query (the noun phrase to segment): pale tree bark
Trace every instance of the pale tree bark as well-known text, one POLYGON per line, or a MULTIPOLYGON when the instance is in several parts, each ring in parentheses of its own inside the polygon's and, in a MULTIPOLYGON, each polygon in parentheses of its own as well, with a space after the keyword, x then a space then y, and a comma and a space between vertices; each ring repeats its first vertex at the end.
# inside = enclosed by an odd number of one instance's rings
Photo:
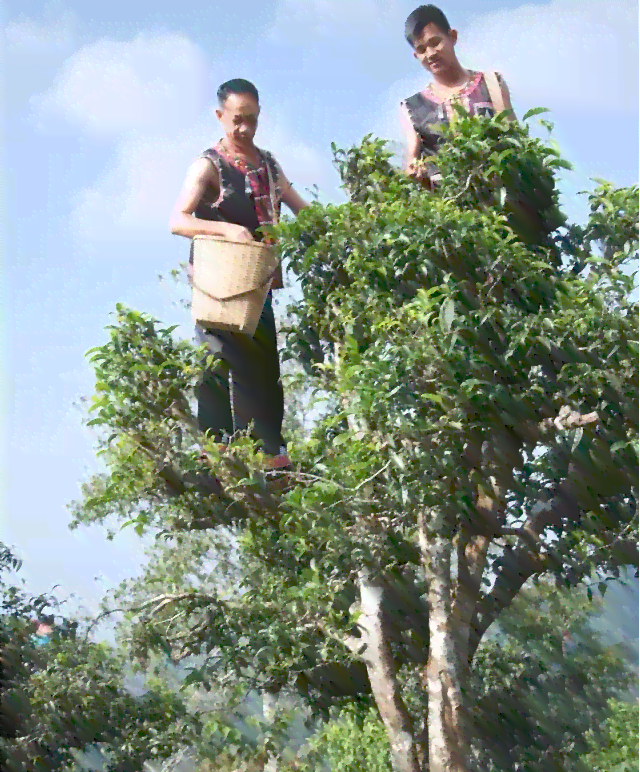
POLYGON ((400 687, 396 675, 392 648, 383 610, 384 584, 382 580, 375 580, 367 570, 363 568, 359 575, 360 605, 361 615, 359 622, 362 632, 361 644, 364 648, 363 657, 366 664, 373 694, 390 741, 392 762, 395 772, 421 772, 411 718, 402 698, 400 687))
MULTIPOLYGON (((277 694, 266 691, 262 692, 263 708, 263 716, 267 721, 272 722, 277 708, 278 698, 277 694)), ((278 768, 278 760, 275 755, 269 754, 266 759, 263 768, 263 772, 277 772, 278 768)))
POLYGON ((463 532, 457 543, 457 577, 451 615, 456 636, 457 650, 462 669, 461 677, 468 675, 469 653, 471 629, 471 623, 474 616, 479 597, 482 579, 487 563, 487 555, 491 540, 484 536, 466 536, 463 532))
MULTIPOLYGON (((490 534, 474 535, 463 526, 459 531, 456 541, 457 557, 457 574, 452 601, 452 619, 455 632, 461 671, 460 675, 462 688, 468 683, 470 667, 471 628, 480 595, 482 578, 487 565, 488 552, 491 542, 490 534)), ((478 490, 476 501, 476 512, 480 521, 493 526, 493 533, 501 531, 504 525, 506 514, 506 503, 504 491, 496 476, 501 472, 493 448, 486 448, 483 454, 483 466, 488 478, 489 495, 478 490)))
POLYGON ((420 541, 428 580, 429 618, 430 633, 428 662, 422 673, 422 683, 428 694, 429 708, 428 724, 429 734, 429 772, 469 772, 468 759, 468 748, 465 736, 465 708, 461 687, 462 666, 452 616, 452 596, 451 561, 453 546, 451 538, 445 535, 445 525, 443 516, 436 515, 428 536, 424 517, 420 518, 420 541))

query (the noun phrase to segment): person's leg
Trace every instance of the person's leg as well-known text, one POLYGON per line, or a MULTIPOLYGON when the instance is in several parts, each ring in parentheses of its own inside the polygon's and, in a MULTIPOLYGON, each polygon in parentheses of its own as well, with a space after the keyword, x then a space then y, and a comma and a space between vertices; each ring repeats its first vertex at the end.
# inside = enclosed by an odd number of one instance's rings
POLYGON ((232 374, 232 402, 234 414, 234 422, 237 429, 245 429, 252 420, 254 425, 254 437, 262 442, 266 453, 272 456, 277 456, 284 452, 285 443, 281 433, 284 414, 284 396, 281 382, 275 320, 269 295, 264 308, 256 331, 253 337, 245 335, 237 336, 237 347, 234 352, 237 358, 229 362, 232 374))
POLYGON ((234 432, 230 399, 229 378, 229 365, 224 356, 226 351, 232 343, 229 339, 229 335, 219 331, 207 330, 197 324, 196 329, 196 339, 198 344, 206 343, 207 347, 207 355, 213 355, 217 360, 211 369, 205 370, 195 392, 198 404, 198 424, 201 431, 210 431, 218 442, 225 442, 234 432))
POLYGON ((282 426, 284 418, 284 392, 281 380, 280 362, 277 341, 277 332, 275 318, 272 305, 271 293, 270 292, 261 317, 261 322, 254 338, 261 352, 259 361, 262 368, 264 410, 263 419, 263 432, 265 444, 269 442, 269 454, 276 456, 286 453, 286 443, 282 435, 282 426))

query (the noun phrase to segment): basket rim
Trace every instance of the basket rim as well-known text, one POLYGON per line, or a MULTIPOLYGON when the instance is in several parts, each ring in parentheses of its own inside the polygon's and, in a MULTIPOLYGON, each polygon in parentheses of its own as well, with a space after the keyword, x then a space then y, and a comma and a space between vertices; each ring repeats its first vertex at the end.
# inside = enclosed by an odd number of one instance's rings
POLYGON ((271 245, 260 242, 242 241, 231 240, 220 236, 200 234, 193 237, 192 241, 201 240, 208 240, 227 243, 229 244, 238 245, 245 247, 263 249, 272 249, 274 245, 271 245))

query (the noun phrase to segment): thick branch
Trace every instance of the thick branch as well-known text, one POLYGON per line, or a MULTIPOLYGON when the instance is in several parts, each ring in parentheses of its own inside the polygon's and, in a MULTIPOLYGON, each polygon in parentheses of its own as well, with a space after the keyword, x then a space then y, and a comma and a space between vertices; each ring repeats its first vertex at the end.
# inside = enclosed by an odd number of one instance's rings
POLYGON ((512 602, 528 579, 543 568, 538 553, 539 538, 548 524, 560 519, 568 504, 560 496, 555 506, 542 507, 536 514, 530 515, 520 531, 520 535, 524 542, 516 551, 507 547, 497 567, 497 575, 493 590, 489 596, 479 601, 471 628, 468 657, 471 662, 483 635, 505 607, 512 602))
POLYGON ((521 546, 514 550, 507 548, 497 566, 497 575, 493 589, 490 595, 480 601, 472 627, 469 660, 472 659, 483 635, 503 610, 510 605, 525 583, 534 575, 546 571, 550 563, 539 556, 541 535, 549 525, 561 524, 563 520, 576 524, 580 522, 581 510, 577 502, 580 495, 580 486, 584 484, 582 472, 577 465, 571 464, 567 478, 559 485, 552 500, 544 504, 533 514, 529 515, 522 528, 517 530, 517 534, 522 541, 521 546))
POLYGON ((484 536, 467 537, 465 534, 461 534, 458 541, 457 548, 458 563, 457 568, 457 578, 454 599, 452 605, 452 614, 460 657, 463 664, 467 661, 470 636, 470 626, 478 601, 482 578, 487 562, 487 557, 490 539, 484 536))
POLYGON ((599 416, 597 412, 593 412, 588 414, 580 414, 579 412, 572 410, 569 406, 565 405, 560 410, 557 417, 544 419, 539 425, 540 432, 545 433, 555 430, 561 431, 566 429, 582 427, 599 421, 599 416))
POLYGON ((451 613, 451 558, 452 546, 450 538, 444 534, 445 515, 436 515, 434 532, 427 536, 424 520, 421 516, 420 529, 424 534, 423 543, 427 550, 423 554, 424 565, 429 581, 428 593, 430 610, 429 620, 430 628, 429 660, 422 673, 422 681, 429 698, 429 768, 435 772, 468 772, 467 734, 465 726, 465 714, 461 686, 462 667, 460 653, 456 644, 455 620, 451 613))
MULTIPOLYGON (((578 524, 581 516, 580 496, 584 483, 584 474, 577 464, 571 462, 566 479, 558 485, 553 496, 526 520, 521 529, 500 528, 500 535, 516 535, 522 540, 521 546, 515 550, 507 548, 497 567, 497 576, 492 593, 478 603, 472 624, 468 656, 471 661, 484 634, 503 609, 511 603, 528 579, 547 568, 547 562, 539 559, 540 537, 549 525, 559 524, 564 520, 578 524)), ((598 422, 600 418, 596 412, 583 415, 564 405, 555 419, 545 419, 535 429, 537 439, 545 433, 579 427, 598 422)))
POLYGON ((401 695, 400 685, 397 680, 393 655, 383 609, 384 588, 380 582, 373 581, 367 570, 361 570, 359 577, 362 616, 361 620, 366 646, 364 656, 374 697, 389 736, 394 769, 398 772, 420 772, 420 768, 411 719, 401 695))

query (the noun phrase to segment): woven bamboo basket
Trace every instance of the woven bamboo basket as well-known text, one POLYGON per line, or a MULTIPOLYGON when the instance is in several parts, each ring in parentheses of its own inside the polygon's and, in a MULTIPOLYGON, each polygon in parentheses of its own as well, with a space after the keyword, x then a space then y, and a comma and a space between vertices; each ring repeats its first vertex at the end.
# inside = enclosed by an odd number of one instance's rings
POLYGON ((276 270, 279 264, 279 260, 272 247, 256 242, 236 242, 213 236, 195 236, 193 241, 192 317, 195 322, 205 327, 241 332, 250 335, 255 333, 276 270))
MULTIPOLYGON (((264 243, 250 242, 237 242, 215 236, 195 236, 193 242, 192 319, 203 326, 240 332, 254 336, 270 288, 276 277, 275 271, 280 265, 272 247, 264 243)), ((279 220, 275 186, 268 161, 267 163, 272 222, 276 224, 279 220)))

